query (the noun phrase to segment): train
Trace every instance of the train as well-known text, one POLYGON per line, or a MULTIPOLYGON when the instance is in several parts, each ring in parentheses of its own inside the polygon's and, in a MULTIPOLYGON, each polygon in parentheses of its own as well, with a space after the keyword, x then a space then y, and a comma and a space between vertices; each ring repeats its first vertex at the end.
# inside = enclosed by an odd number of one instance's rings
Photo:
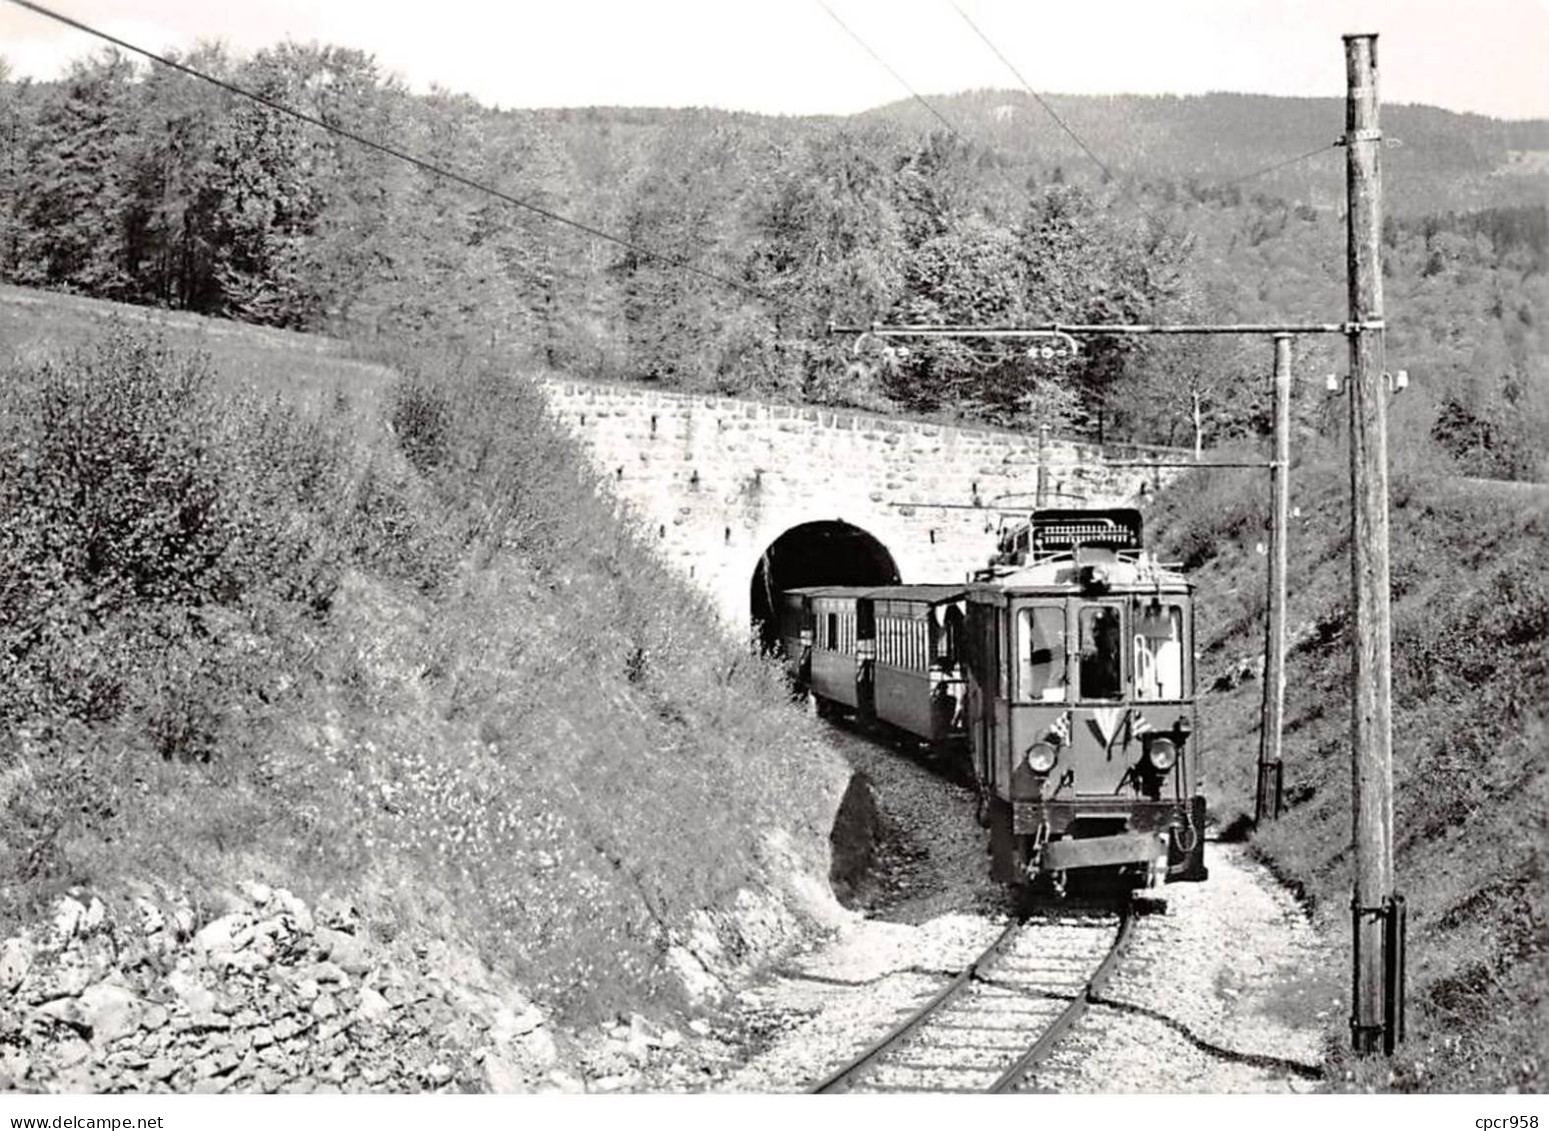
POLYGON ((1144 546, 1142 515, 1133 508, 1040 510, 1003 533, 995 556, 963 584, 802 587, 779 595, 779 632, 790 678, 824 716, 848 716, 903 736, 940 756, 962 760, 979 793, 979 822, 988 829, 992 876, 1011 885, 1063 889, 1074 875, 1117 871, 1146 886, 1205 880, 1203 765, 1195 703, 1194 586, 1186 576, 1158 561, 1144 546))

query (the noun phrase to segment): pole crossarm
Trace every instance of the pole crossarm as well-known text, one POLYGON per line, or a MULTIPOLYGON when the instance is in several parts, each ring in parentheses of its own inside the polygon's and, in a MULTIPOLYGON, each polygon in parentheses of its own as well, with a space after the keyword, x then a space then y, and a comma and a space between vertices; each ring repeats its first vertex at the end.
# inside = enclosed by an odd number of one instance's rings
POLYGON ((1281 465, 1274 461, 1174 461, 1152 460, 1111 460, 1090 466, 1105 468, 1150 468, 1199 470, 1216 468, 1223 469, 1273 469, 1281 465))
POLYGON ((908 324, 893 325, 876 322, 864 326, 829 323, 829 334, 871 335, 876 337, 1037 339, 1055 336, 1201 335, 1302 335, 1331 334, 1349 336, 1385 330, 1385 321, 1379 317, 1365 320, 1327 323, 1129 324, 1070 324, 1054 322, 1026 326, 945 324, 938 325, 908 324))

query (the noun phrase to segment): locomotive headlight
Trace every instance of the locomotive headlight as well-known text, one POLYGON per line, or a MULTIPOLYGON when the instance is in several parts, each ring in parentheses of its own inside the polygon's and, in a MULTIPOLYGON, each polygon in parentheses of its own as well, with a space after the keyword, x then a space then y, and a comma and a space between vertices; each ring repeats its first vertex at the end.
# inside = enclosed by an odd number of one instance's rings
POLYGON ((1026 755, 1029 768, 1036 772, 1046 773, 1054 766, 1057 756, 1056 748, 1047 742, 1037 742, 1027 749, 1026 755))
POLYGON ((1159 737, 1152 740, 1147 749, 1147 755, 1151 763, 1157 770, 1165 772, 1173 767, 1177 760, 1177 748, 1173 741, 1166 738, 1159 737))

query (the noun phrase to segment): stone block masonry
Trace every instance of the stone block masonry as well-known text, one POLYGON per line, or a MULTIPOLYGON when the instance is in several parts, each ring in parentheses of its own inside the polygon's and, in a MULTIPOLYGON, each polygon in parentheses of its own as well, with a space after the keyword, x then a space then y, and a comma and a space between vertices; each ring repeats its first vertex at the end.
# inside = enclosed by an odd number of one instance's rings
MULTIPOLYGON (((961 581, 994 551, 1002 506, 1032 504, 1039 458, 1036 434, 903 420, 856 412, 661 391, 647 387, 549 379, 539 384, 554 418, 578 438, 615 495, 632 509, 667 560, 713 597, 729 629, 742 633, 749 622, 749 587, 761 556, 784 532, 806 523, 839 520, 864 530, 889 550, 904 582, 961 581)), ((1145 469, 1105 467, 1101 448, 1051 439, 1046 452, 1053 501, 1073 505, 1132 501, 1152 477, 1145 469)))

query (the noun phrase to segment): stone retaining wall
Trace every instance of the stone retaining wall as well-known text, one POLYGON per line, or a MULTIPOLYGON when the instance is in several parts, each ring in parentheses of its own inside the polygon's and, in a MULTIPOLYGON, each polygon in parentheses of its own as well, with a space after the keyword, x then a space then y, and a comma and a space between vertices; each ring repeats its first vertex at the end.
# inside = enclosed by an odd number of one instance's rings
MULTIPOLYGON (((539 385, 555 418, 579 439, 616 495, 632 508, 667 560, 711 594, 730 627, 747 625, 749 586, 761 553, 787 529, 811 521, 842 520, 869 532, 888 548, 906 582, 957 581, 985 562, 995 546, 1002 506, 1032 503, 1040 451, 1036 434, 908 421, 861 413, 668 392, 642 387, 551 379, 539 385)), ((1045 454, 1054 502, 1102 504, 1132 500, 1157 474, 1143 469, 1105 467, 1101 448, 1052 439, 1045 454)))

